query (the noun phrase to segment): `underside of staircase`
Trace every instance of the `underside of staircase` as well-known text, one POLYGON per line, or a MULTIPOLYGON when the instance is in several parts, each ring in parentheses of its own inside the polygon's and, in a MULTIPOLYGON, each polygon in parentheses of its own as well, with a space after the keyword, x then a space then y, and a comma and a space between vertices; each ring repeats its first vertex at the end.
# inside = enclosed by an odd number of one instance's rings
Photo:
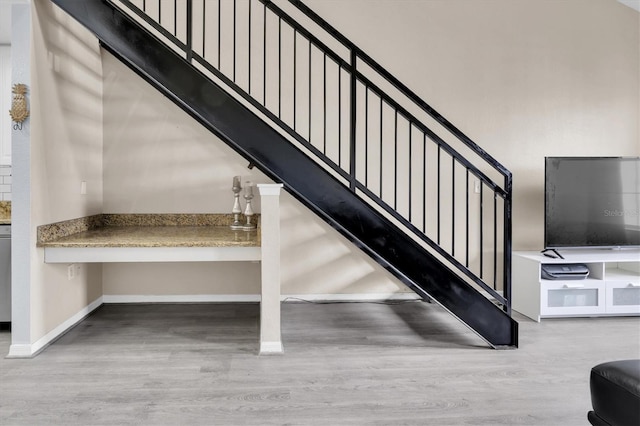
POLYGON ((467 279, 425 248, 424 244, 409 235, 385 214, 368 203, 350 186, 346 185, 293 144, 269 122, 209 78, 169 47, 109 2, 98 0, 51 0, 96 35, 103 47, 186 112, 275 182, 283 183, 286 190, 420 296, 434 300, 463 322, 494 348, 512 348, 517 346, 518 334, 517 322, 510 317, 510 309, 505 310, 471 284, 467 279))

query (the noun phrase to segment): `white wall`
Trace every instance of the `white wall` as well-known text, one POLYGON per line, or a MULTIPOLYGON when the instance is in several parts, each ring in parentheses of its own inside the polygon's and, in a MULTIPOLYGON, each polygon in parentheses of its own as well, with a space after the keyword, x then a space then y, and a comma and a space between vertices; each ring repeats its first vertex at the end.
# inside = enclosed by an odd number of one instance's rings
POLYGON ((42 250, 35 247, 37 226, 68 219, 100 213, 102 209, 102 80, 98 43, 91 35, 49 1, 39 0, 27 5, 13 5, 21 10, 20 18, 28 21, 14 22, 14 29, 23 24, 28 31, 30 19, 31 32, 23 35, 19 45, 30 53, 29 64, 21 66, 29 72, 14 73, 14 82, 27 83, 31 114, 22 131, 17 131, 13 139, 15 193, 13 216, 14 239, 19 239, 13 262, 13 317, 12 350, 20 353, 23 344, 37 349, 39 345, 46 344, 46 335, 102 296, 101 265, 83 265, 79 274, 72 280, 67 280, 67 265, 44 264, 42 250), (80 183, 87 181, 87 195, 80 195, 80 183))
MULTIPOLYGON (((102 81, 98 43, 90 33, 48 1, 34 1, 32 52, 32 86, 31 181, 32 192, 31 213, 33 242, 37 226, 63 220, 100 213, 102 209, 102 81), (82 181, 86 182, 86 195, 81 195, 80 188, 82 181)), ((82 310, 101 296, 101 266, 86 264, 72 281, 67 279, 67 265, 44 264, 42 249, 36 249, 32 264, 32 295, 31 299, 32 319, 32 341, 50 331, 63 321, 82 310)))

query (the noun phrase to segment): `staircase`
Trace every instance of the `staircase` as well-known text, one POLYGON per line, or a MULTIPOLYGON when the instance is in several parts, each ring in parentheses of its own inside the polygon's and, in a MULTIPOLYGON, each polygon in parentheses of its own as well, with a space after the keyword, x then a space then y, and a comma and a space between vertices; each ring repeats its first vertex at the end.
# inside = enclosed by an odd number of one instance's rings
POLYGON ((516 348, 519 328, 511 316, 511 173, 349 40, 300 1, 279 2, 288 12, 269 0, 134 0, 51 0, 92 32, 106 49, 273 180, 284 184, 286 190, 423 298, 435 300, 495 348, 516 348))

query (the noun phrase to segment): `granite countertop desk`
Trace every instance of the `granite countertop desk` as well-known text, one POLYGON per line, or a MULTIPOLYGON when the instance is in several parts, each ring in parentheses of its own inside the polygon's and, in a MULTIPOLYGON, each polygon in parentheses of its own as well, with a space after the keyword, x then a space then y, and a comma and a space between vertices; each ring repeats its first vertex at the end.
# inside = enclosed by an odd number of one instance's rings
POLYGON ((98 215, 43 226, 38 229, 38 246, 45 249, 45 263, 85 262, 217 261, 243 260, 260 261, 260 231, 230 230, 229 225, 232 219, 227 215, 150 215, 98 215))
POLYGON ((235 231, 223 226, 121 226, 119 227, 106 227, 80 232, 42 244, 43 247, 82 247, 86 248, 99 247, 260 247, 258 232, 235 231))
POLYGON ((11 223, 11 201, 0 201, 0 225, 10 225, 11 223))

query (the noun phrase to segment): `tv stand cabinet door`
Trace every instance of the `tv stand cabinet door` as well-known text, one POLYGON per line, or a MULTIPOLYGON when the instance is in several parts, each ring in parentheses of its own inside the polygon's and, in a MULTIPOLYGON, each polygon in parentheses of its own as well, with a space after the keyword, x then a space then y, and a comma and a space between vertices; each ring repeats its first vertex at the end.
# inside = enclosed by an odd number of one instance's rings
POLYGON ((546 280, 541 280, 541 317, 547 317, 576 316, 585 316, 605 314, 605 289, 604 282, 590 279, 582 280, 570 280, 566 281, 546 280))
POLYGON ((606 281, 606 312, 609 314, 640 314, 640 282, 637 278, 633 280, 619 281, 606 281))

